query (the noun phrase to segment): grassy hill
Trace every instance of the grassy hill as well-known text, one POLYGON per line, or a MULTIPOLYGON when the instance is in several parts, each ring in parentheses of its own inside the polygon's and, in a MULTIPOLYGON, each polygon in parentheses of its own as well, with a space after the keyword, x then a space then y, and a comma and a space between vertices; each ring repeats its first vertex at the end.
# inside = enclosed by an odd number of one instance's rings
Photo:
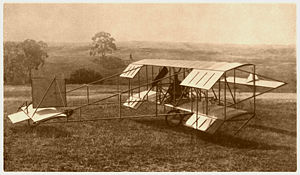
MULTIPOLYGON (((289 84, 280 90, 282 91, 289 92, 296 92, 296 50, 295 46, 265 45, 257 45, 253 46, 228 44, 222 45, 206 44, 179 42, 175 43, 169 42, 155 42, 132 41, 128 42, 116 42, 118 49, 111 56, 117 57, 123 60, 128 60, 131 53, 134 60, 147 59, 179 59, 194 60, 217 61, 239 62, 246 63, 252 63, 257 65, 257 72, 264 75, 287 82, 289 84)), ((95 62, 96 57, 89 56, 89 51, 90 43, 49 43, 49 56, 42 70, 34 73, 37 75, 63 75, 67 78, 74 71, 80 68, 89 68, 99 72, 105 77, 122 70, 124 68, 115 69, 111 69, 104 66, 99 62, 95 62)))

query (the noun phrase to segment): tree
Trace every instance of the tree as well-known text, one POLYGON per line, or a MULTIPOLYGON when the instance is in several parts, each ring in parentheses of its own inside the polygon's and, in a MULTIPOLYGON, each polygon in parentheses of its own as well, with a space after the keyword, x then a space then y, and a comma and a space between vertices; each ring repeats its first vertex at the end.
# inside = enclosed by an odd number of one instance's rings
POLYGON ((4 83, 25 83, 26 77, 24 65, 25 56, 23 51, 21 43, 13 42, 4 42, 4 46, 3 50, 4 54, 3 53, 4 63, 4 83))
POLYGON ((10 82, 15 83, 16 79, 21 78, 24 80, 29 79, 30 82, 31 77, 31 73, 32 69, 37 69, 44 64, 45 60, 45 58, 49 56, 48 55, 46 51, 47 47, 46 43, 42 41, 37 42, 33 40, 28 39, 23 42, 5 42, 4 45, 4 81, 6 82, 10 82))
POLYGON ((116 46, 117 45, 113 42, 116 40, 112 37, 111 38, 111 34, 104 32, 98 32, 100 33, 96 33, 92 38, 93 41, 92 46, 90 50, 90 54, 91 56, 100 55, 100 53, 103 59, 107 53, 112 53, 114 49, 115 50, 117 49, 116 46))
POLYGON ((23 49, 25 56, 25 61, 24 59, 25 65, 25 66, 27 69, 28 74, 28 78, 31 79, 32 74, 31 76, 32 69, 38 70, 39 66, 43 66, 45 62, 45 58, 49 57, 48 56, 46 49, 48 47, 46 43, 42 41, 36 42, 35 40, 27 39, 22 44, 23 49))

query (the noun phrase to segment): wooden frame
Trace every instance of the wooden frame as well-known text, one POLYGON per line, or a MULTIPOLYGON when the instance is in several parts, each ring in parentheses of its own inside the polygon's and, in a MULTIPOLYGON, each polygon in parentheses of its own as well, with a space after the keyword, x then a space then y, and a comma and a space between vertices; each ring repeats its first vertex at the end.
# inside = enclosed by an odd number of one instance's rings
MULTIPOLYGON (((182 67, 176 73, 175 69, 176 67, 168 66, 168 75, 166 75, 162 78, 158 79, 154 79, 155 65, 140 65, 138 66, 133 66, 135 69, 129 69, 120 73, 86 84, 68 91, 64 90, 65 94, 75 91, 79 89, 86 88, 86 93, 87 103, 76 107, 71 108, 74 111, 79 110, 79 120, 67 120, 67 122, 77 122, 101 120, 106 120, 109 118, 104 118, 82 119, 81 117, 82 109, 88 106, 99 104, 111 98, 117 97, 118 113, 118 117, 112 117, 111 119, 119 118, 118 119, 146 117, 150 117, 169 116, 165 114, 167 106, 173 109, 178 109, 178 102, 182 100, 183 95, 181 94, 178 100, 176 98, 175 85, 175 78, 181 74, 184 80, 189 74, 185 75, 191 68, 182 67), (128 99, 133 96, 136 89, 139 100, 138 102, 149 100, 148 93, 155 87, 155 109, 154 114, 148 115, 138 115, 134 116, 130 115, 126 116, 124 112, 122 112, 123 108, 122 103, 122 95, 127 94, 128 99), (115 82, 118 88, 118 92, 117 93, 101 99, 91 102, 90 99, 90 86, 96 83, 109 79, 112 79, 117 78, 115 82), (173 105, 166 106, 165 99, 167 92, 164 94, 162 80, 169 80, 169 84, 173 85, 173 105), (124 91, 120 90, 120 75, 126 75, 128 74, 132 77, 127 77, 128 81, 128 90, 124 91), (141 83, 140 71, 145 68, 146 83, 141 83), (164 109, 164 113, 159 113, 158 105, 163 105, 164 109), (141 97, 141 90, 145 87, 147 92, 145 96, 141 97), (135 87, 133 79, 137 74, 137 86, 135 87), (148 74, 148 67, 151 66, 151 78, 148 74), (126 72, 134 72, 134 76, 126 72), (154 87, 154 81, 157 82, 154 87), (149 82, 149 78, 152 80, 149 82)), ((256 82, 255 77, 252 85, 253 87, 253 93, 251 97, 237 101, 236 89, 237 85, 236 81, 237 71, 240 71, 249 73, 249 71, 245 71, 241 69, 245 66, 252 66, 252 74, 254 78, 257 74, 255 65, 251 64, 236 64, 239 66, 227 66, 232 69, 225 70, 222 75, 213 85, 210 89, 205 89, 194 87, 186 87, 186 91, 189 91, 190 106, 188 111, 181 111, 186 114, 191 114, 195 112, 196 116, 196 128, 200 128, 204 123, 197 123, 201 116, 210 117, 209 105, 209 91, 213 92, 214 99, 218 102, 218 106, 223 108, 224 121, 221 125, 227 121, 231 121, 232 116, 228 116, 227 111, 232 109, 232 105, 237 110, 237 104, 253 98, 253 107, 252 111, 248 111, 244 114, 250 115, 240 127, 237 131, 238 132, 245 127, 248 122, 256 116, 256 96, 260 95, 280 87, 287 83, 283 82, 281 86, 258 93, 256 91, 256 82), (233 73, 233 90, 231 89, 230 84, 227 80, 227 76, 231 70, 233 73), (228 90, 234 104, 230 104, 227 94, 228 90), (203 105, 202 113, 200 113, 199 104, 203 105), (219 90, 215 93, 214 87, 216 84, 219 90), (194 107, 194 96, 196 105, 194 107), (221 94, 223 91, 223 97, 221 94), (202 93, 205 95, 202 97, 202 93)), ((53 83, 58 83, 55 77, 45 91, 45 92, 36 108, 40 107, 53 83)), ((62 91, 59 86, 58 90, 63 103, 62 107, 67 107, 67 101, 63 101, 62 91)), ((214 69, 207 69, 212 71, 214 69)), ((241 116, 240 113, 237 117, 241 116)), ((277 80, 271 79, 277 81, 277 80)))

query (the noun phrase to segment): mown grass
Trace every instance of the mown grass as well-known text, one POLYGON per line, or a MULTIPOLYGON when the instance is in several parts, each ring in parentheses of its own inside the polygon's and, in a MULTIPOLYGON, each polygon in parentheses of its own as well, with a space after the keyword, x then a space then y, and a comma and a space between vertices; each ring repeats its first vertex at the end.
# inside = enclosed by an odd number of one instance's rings
MULTIPOLYGON (((209 135, 181 126, 172 129, 166 125, 163 118, 153 118, 104 120, 95 122, 73 123, 41 124, 35 128, 30 129, 25 122, 13 125, 6 116, 14 112, 21 100, 4 100, 4 171, 11 171, 129 171, 247 171, 296 171, 296 100, 291 101, 278 98, 278 100, 257 100, 257 117, 241 132, 234 137, 229 130, 222 129, 214 135, 209 135)), ((116 107, 102 109, 98 106, 92 106, 82 111, 82 119, 111 116, 115 117, 118 113, 116 107)), ((122 109, 124 115, 153 113, 154 106, 146 104, 136 111, 122 109)), ((5 98, 14 96, 13 92, 5 93, 5 98)), ((74 113, 71 119, 77 119, 79 113, 74 113)), ((15 88, 22 94, 22 90, 15 88)))

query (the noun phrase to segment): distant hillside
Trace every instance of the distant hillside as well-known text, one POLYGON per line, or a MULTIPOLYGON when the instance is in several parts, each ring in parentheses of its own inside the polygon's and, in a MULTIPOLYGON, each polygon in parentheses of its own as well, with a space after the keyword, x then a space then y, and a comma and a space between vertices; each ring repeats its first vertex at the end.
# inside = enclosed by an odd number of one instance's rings
MULTIPOLYGON (((180 59, 195 60, 218 61, 223 61, 249 63, 253 63, 257 65, 257 72, 269 76, 288 82, 290 84, 282 89, 285 91, 291 91, 296 92, 296 46, 264 45, 257 45, 253 46, 241 45, 236 45, 224 44, 226 45, 212 44, 186 43, 155 42, 132 41, 128 42, 116 42, 118 49, 111 56, 117 57, 123 60, 129 60, 129 55, 132 54, 134 60, 147 59, 180 59)), ((48 43, 49 46, 48 57, 42 71, 35 72, 44 76, 57 74, 58 75, 63 74, 67 79, 74 70, 81 68, 89 68, 99 72, 104 76, 107 76, 122 70, 122 68, 116 69, 110 69, 100 63, 95 62, 96 57, 89 56, 89 48, 90 43, 48 43)))

